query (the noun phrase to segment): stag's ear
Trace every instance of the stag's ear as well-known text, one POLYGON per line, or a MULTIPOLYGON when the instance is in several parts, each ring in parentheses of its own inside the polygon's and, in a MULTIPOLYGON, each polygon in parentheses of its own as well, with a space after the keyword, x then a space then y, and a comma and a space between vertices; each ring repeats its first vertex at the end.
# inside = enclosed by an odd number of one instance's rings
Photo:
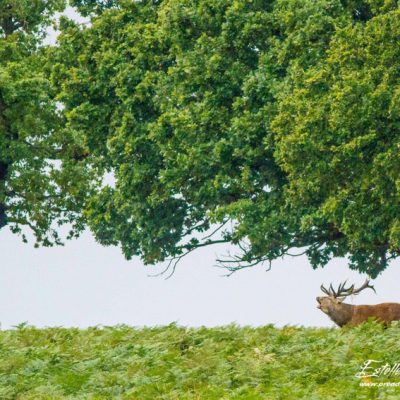
POLYGON ((343 302, 344 298, 337 298, 338 303, 341 304, 343 302))

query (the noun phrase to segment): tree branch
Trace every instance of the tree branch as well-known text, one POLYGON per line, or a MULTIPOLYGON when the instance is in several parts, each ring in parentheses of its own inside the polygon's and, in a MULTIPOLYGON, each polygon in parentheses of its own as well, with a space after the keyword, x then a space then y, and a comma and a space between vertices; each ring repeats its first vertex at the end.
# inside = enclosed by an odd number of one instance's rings
POLYGON ((208 239, 210 238, 217 232, 221 229, 228 223, 229 219, 226 219, 223 223, 212 232, 208 235, 202 238, 202 240, 208 239))

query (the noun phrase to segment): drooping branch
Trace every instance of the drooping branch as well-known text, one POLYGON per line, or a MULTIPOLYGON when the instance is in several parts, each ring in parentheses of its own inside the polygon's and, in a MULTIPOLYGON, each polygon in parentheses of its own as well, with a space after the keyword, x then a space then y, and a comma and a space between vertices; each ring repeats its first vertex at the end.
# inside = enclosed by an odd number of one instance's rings
POLYGON ((316 250, 324 246, 326 243, 339 240, 345 236, 335 227, 330 226, 327 233, 323 233, 319 235, 303 236, 295 236, 286 246, 282 246, 279 251, 275 251, 273 255, 263 255, 255 254, 252 250, 252 246, 240 240, 236 245, 241 249, 241 254, 230 255, 230 253, 224 258, 218 258, 216 266, 228 270, 228 274, 225 276, 231 276, 234 272, 245 269, 268 262, 269 264, 267 271, 271 269, 272 260, 286 255, 298 257, 299 256, 306 255, 312 249, 316 250), (290 249, 303 248, 305 247, 307 248, 298 254, 289 253, 290 249))
POLYGON ((268 259, 267 257, 256 259, 252 262, 244 262, 239 256, 237 260, 232 259, 230 260, 225 260, 217 259, 218 264, 214 266, 222 268, 228 271, 228 273, 222 276, 228 277, 232 275, 237 271, 253 267, 257 265, 262 265, 266 262, 269 262, 269 265, 266 271, 270 271, 272 264, 272 260, 268 259))
POLYGON ((235 272, 245 269, 253 267, 260 264, 262 265, 267 261, 270 263, 267 272, 271 267, 271 260, 266 256, 261 257, 253 256, 251 252, 250 247, 243 242, 238 241, 237 245, 242 252, 241 254, 235 254, 233 255, 229 253, 223 258, 217 258, 216 260, 217 264, 215 266, 226 270, 229 272, 225 276, 229 277, 235 272))
POLYGON ((178 255, 165 260, 167 263, 166 267, 160 272, 156 274, 150 275, 148 276, 152 277, 157 277, 165 275, 169 270, 169 273, 165 279, 168 279, 172 277, 175 271, 178 264, 183 258, 197 249, 215 244, 227 243, 230 241, 226 239, 219 240, 208 240, 202 243, 193 244, 191 243, 181 246, 183 252, 178 255))

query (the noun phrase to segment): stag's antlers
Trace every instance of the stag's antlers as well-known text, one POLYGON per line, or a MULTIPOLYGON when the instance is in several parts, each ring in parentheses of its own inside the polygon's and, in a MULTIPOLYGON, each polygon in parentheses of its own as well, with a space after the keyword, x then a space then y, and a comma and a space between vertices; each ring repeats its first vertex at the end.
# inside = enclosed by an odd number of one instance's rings
POLYGON ((344 298, 350 295, 357 295, 363 290, 367 288, 368 288, 372 289, 376 294, 375 288, 371 285, 369 285, 369 280, 367 279, 364 283, 363 285, 356 289, 354 289, 354 284, 345 289, 345 287, 347 280, 343 283, 339 285, 337 291, 334 290, 332 284, 330 284, 329 290, 327 289, 322 285, 321 286, 321 291, 328 295, 329 296, 337 298, 339 297, 344 298))
POLYGON ((360 286, 360 288, 354 290, 349 294, 355 295, 359 294, 361 291, 367 288, 369 288, 373 290, 376 293, 374 286, 370 285, 369 284, 370 281, 367 278, 366 280, 362 286, 360 286))

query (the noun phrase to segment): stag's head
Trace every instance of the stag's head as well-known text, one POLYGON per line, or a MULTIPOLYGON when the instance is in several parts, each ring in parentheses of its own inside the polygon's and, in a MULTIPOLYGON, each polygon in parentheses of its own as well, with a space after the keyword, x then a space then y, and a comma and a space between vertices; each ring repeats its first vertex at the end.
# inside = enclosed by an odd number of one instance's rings
POLYGON ((346 288, 346 283, 347 281, 339 285, 338 289, 335 291, 331 283, 328 290, 322 284, 321 287, 322 292, 326 294, 326 296, 316 298, 318 304, 317 308, 321 309, 325 314, 331 315, 338 309, 345 298, 350 295, 356 295, 360 293, 363 289, 369 288, 375 291, 374 287, 369 284, 369 280, 366 280, 363 285, 356 289, 354 288, 354 284, 346 288))

